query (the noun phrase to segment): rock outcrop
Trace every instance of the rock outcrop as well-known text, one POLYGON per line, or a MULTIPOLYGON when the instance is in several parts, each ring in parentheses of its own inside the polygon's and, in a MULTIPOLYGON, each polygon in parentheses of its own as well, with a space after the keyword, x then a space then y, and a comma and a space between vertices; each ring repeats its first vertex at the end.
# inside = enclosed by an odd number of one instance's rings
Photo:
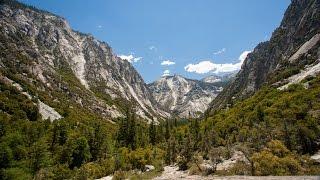
POLYGON ((286 11, 280 26, 274 31, 270 40, 259 44, 246 58, 239 72, 234 79, 212 103, 209 111, 226 107, 229 104, 231 104, 238 100, 246 98, 251 95, 266 84, 273 84, 278 87, 288 83, 288 78, 290 81, 290 77, 303 71, 308 71, 308 67, 317 67, 319 56, 320 58, 320 43, 319 39, 320 27, 320 0, 292 0, 291 4, 286 11))
POLYGON ((55 91, 63 92, 69 94, 71 100, 75 101, 91 110, 108 118, 114 118, 123 116, 129 103, 134 108, 137 115, 144 119, 149 121, 153 118, 166 118, 168 114, 160 109, 151 94, 143 79, 129 62, 118 57, 107 43, 99 41, 92 36, 72 30, 65 19, 56 15, 30 7, 26 6, 15 1, 1 0, 0 3, 0 70, 8 74, 12 73, 23 77, 28 81, 35 81, 38 85, 38 90, 46 92, 48 96, 53 96, 55 91))
MULTIPOLYGON (((210 82, 206 82, 197 80, 193 80, 185 78, 179 75, 175 75, 173 76, 167 76, 163 77, 156 81, 148 85, 152 93, 155 100, 160 103, 160 105, 180 117, 197 117, 207 109, 211 101, 222 91, 225 84, 221 79, 217 80, 219 77, 216 78, 216 82, 210 83, 212 79, 210 77, 210 82)), ((205 79, 205 80, 209 81, 209 78, 205 79)))

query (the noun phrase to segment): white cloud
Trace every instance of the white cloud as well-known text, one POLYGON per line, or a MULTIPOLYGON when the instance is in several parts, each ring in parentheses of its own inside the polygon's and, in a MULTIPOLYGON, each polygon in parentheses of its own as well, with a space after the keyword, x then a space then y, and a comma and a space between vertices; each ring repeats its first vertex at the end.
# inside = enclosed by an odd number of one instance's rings
POLYGON ((221 73, 232 72, 236 71, 240 69, 243 62, 247 56, 251 51, 245 51, 243 52, 242 52, 238 60, 240 61, 237 63, 232 63, 218 64, 214 63, 209 60, 202 61, 196 64, 189 64, 183 68, 185 69, 185 70, 189 72, 194 72, 199 74, 203 74, 211 72, 214 73, 218 74, 221 73))
POLYGON ((223 53, 226 52, 226 48, 222 48, 222 49, 213 53, 214 55, 218 55, 223 53))
POLYGON ((104 26, 101 25, 96 26, 99 28, 97 29, 100 29, 104 26))
POLYGON ((231 64, 233 63, 220 64, 216 64, 208 60, 204 61, 202 61, 197 64, 187 64, 189 65, 185 66, 185 70, 189 72, 194 72, 200 74, 208 73, 210 72, 217 73, 232 72, 240 69, 241 65, 241 63, 231 64))
POLYGON ((170 74, 170 70, 165 70, 163 73, 162 77, 163 75, 163 77, 171 75, 170 74))
POLYGON ((143 58, 141 57, 134 57, 133 54, 129 54, 131 55, 121 55, 117 56, 124 60, 126 60, 131 63, 135 62, 133 63, 135 63, 141 60, 143 58))
POLYGON ((168 60, 164 60, 166 61, 162 61, 161 64, 161 65, 165 66, 166 64, 168 66, 176 64, 175 63, 175 62, 168 60))
POLYGON ((154 46, 150 46, 149 49, 149 50, 153 51, 151 50, 156 50, 158 49, 154 46))
POLYGON ((243 51, 239 57, 239 60, 242 62, 246 59, 247 55, 253 51, 243 51))
POLYGON ((138 61, 142 60, 142 57, 136 57, 132 60, 135 62, 139 62, 138 61))

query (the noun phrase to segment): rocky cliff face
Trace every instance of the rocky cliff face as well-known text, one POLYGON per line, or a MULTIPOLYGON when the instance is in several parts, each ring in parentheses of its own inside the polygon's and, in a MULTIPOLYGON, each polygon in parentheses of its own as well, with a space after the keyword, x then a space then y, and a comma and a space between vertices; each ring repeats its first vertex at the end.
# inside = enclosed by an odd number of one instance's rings
POLYGON ((130 63, 116 56, 109 45, 96 39, 90 35, 80 33, 71 29, 66 20, 50 13, 25 6, 15 1, 2 0, 0 6, 0 70, 2 76, 19 76, 24 82, 31 86, 35 84, 37 85, 34 96, 41 94, 58 99, 59 101, 59 97, 55 97, 54 92, 62 92, 68 94, 70 98, 69 100, 75 101, 83 106, 108 118, 115 118, 123 115, 128 104, 132 104, 137 114, 143 119, 150 120, 154 117, 165 117, 169 115, 160 109, 154 100, 145 82, 130 63))
POLYGON ((210 82, 206 82, 202 81, 188 79, 178 75, 173 76, 166 76, 148 85, 156 101, 160 103, 163 108, 166 108, 174 113, 180 117, 197 117, 208 108, 209 103, 216 97, 218 93, 222 91, 224 84, 218 76, 215 83, 210 83, 213 78, 208 78, 205 80, 210 80, 210 82))
POLYGON ((281 87, 293 82, 299 82, 305 77, 308 75, 314 75, 320 71, 318 66, 320 54, 320 0, 292 0, 291 4, 288 8, 281 23, 280 27, 275 30, 270 40, 259 44, 252 53, 250 53, 244 62, 241 69, 234 79, 212 103, 210 107, 212 110, 225 107, 228 104, 232 103, 237 100, 246 98, 251 95, 265 84, 281 87))
POLYGON ((202 80, 201 78, 201 81, 209 83, 215 83, 222 82, 226 83, 230 81, 234 78, 237 73, 238 72, 233 72, 235 73, 231 73, 220 75, 214 75, 216 74, 210 75, 208 76, 203 78, 202 80))
POLYGON ((209 83, 221 82, 222 80, 222 78, 216 75, 211 75, 209 76, 208 76, 202 79, 201 81, 209 83))

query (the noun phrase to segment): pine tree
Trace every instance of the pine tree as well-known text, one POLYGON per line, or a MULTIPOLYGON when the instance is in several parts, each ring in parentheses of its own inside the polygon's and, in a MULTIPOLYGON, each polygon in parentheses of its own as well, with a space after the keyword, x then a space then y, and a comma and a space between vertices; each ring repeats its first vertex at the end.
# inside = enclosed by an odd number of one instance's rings
POLYGON ((84 163, 90 159, 91 157, 90 151, 90 147, 89 146, 86 138, 84 137, 78 137, 73 143, 72 155, 71 156, 72 160, 70 166, 70 168, 79 167, 84 163))
POLYGON ((135 113, 131 112, 129 117, 130 117, 128 121, 129 121, 128 133, 127 140, 127 144, 128 144, 130 148, 134 150, 136 147, 136 128, 135 113))
POLYGON ((165 137, 166 141, 168 141, 170 137, 170 131, 169 122, 167 121, 165 121, 165 137))
POLYGON ((149 126, 149 139, 151 144, 154 145, 156 144, 156 130, 154 122, 154 120, 153 118, 149 126))

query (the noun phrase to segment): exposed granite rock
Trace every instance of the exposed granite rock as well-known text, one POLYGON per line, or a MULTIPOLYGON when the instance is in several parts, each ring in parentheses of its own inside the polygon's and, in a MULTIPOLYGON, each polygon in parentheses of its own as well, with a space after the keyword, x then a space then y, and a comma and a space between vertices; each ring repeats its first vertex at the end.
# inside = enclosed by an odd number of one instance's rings
POLYGON ((121 59, 113 53, 111 48, 107 43, 99 41, 90 35, 82 33, 72 30, 65 19, 50 13, 26 6, 15 1, 2 0, 0 3, 0 36, 1 40, 0 47, 2 52, 7 52, 0 55, 0 68, 5 71, 12 71, 12 63, 17 64, 18 68, 16 73, 20 74, 25 73, 29 76, 34 76, 36 81, 42 84, 41 89, 45 91, 64 91, 69 94, 71 99, 86 107, 92 111, 108 118, 122 117, 128 104, 132 104, 135 110, 140 117, 149 121, 153 118, 164 118, 170 115, 158 107, 143 79, 129 62, 121 59), (16 59, 12 53, 18 52, 25 59, 16 59))
POLYGON ((148 85, 156 101, 160 103, 162 107, 167 109, 180 117, 197 117, 207 109, 211 101, 216 97, 218 93, 222 91, 225 84, 221 79, 214 83, 205 82, 197 80, 193 80, 185 78, 179 75, 175 75, 173 76, 166 76, 148 85))
MULTIPOLYGON (((320 44, 319 40, 320 26, 320 0, 292 0, 291 4, 286 11, 280 26, 274 31, 270 40, 266 42, 261 43, 255 48, 253 52, 248 55, 236 77, 214 100, 210 106, 209 111, 226 107, 238 100, 244 99, 251 95, 265 84, 272 84, 290 77, 291 76, 298 73, 309 65, 314 64, 316 60, 320 58, 320 44)), ((282 83, 278 83, 278 87, 282 85, 282 83)))
POLYGON ((62 118, 62 116, 51 107, 45 104, 39 100, 38 103, 39 112, 41 115, 43 120, 47 120, 48 119, 52 121, 57 120, 62 118))

